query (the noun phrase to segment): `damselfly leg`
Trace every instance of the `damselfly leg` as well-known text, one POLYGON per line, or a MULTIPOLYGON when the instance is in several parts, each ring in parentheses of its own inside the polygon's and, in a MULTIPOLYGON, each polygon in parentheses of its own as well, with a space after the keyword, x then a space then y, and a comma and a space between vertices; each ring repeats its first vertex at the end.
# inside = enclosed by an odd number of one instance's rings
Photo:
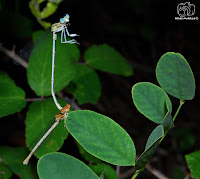
POLYGON ((69 40, 67 40, 66 35, 66 31, 67 33, 67 35, 70 37, 79 36, 76 34, 69 34, 68 30, 67 29, 67 27, 64 27, 61 32, 61 43, 68 43, 72 44, 75 43, 79 44, 75 39, 69 40), (64 35, 64 40, 63 38, 64 35))

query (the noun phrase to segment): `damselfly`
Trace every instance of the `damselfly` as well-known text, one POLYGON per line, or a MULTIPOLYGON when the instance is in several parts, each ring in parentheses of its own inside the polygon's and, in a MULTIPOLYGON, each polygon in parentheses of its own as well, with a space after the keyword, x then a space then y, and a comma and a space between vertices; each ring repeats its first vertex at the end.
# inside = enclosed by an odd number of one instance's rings
POLYGON ((67 27, 67 26, 69 22, 69 15, 67 14, 62 18, 59 20, 61 21, 52 25, 51 30, 53 33, 53 40, 52 59, 52 69, 51 86, 51 90, 52 96, 57 107, 60 111, 55 117, 55 122, 51 127, 46 133, 35 146, 31 152, 28 156, 24 161, 23 164, 28 164, 29 160, 34 153, 41 144, 45 139, 54 129, 64 118, 65 120, 70 109, 70 105, 68 103, 65 107, 61 107, 56 98, 54 91, 54 77, 55 59, 55 43, 57 38, 57 34, 55 33, 61 32, 61 43, 67 43, 71 44, 76 43, 78 44, 76 40, 75 39, 69 40, 67 40, 67 36, 72 37, 79 36, 76 34, 69 34, 67 27))

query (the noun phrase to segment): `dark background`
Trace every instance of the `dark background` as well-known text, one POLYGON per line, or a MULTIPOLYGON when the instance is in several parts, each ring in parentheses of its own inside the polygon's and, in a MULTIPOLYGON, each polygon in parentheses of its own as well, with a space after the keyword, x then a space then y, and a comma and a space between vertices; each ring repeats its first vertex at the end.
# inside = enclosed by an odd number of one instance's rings
MULTIPOLYGON (((186 101, 177 117, 175 124, 175 128, 171 130, 159 147, 151 161, 151 165, 166 175, 171 178, 181 178, 183 173, 189 172, 185 160, 184 155, 194 151, 200 149, 200 145, 199 141, 200 135, 199 129, 200 123, 199 116, 199 77, 199 55, 200 46, 199 42, 200 20, 174 20, 178 16, 176 7, 180 3, 184 3, 184 1, 133 0, 113 1, 104 1, 100 0, 88 1, 89 0, 79 1, 77 0, 69 1, 64 0, 55 13, 46 20, 52 23, 56 22, 66 13, 70 14, 70 24, 69 31, 81 35, 76 39, 80 43, 81 57, 80 61, 83 61, 84 51, 92 45, 106 43, 118 50, 131 64, 134 70, 134 75, 127 78, 111 74, 98 71, 102 86, 102 93, 97 105, 86 104, 79 107, 83 108, 95 110, 112 118, 124 128, 130 135, 134 141, 138 155, 143 152, 148 137, 156 125, 139 113, 132 102, 131 89, 135 83, 147 81, 158 85, 155 74, 155 67, 160 57, 167 52, 177 52, 182 54, 186 59, 192 68, 196 82, 196 93, 195 98, 191 101, 186 101)), ((24 37, 20 37, 19 33, 26 33, 26 25, 14 18, 16 14, 20 14, 29 18, 32 25, 32 31, 37 30, 42 28, 31 13, 27 1, 2 0, 3 8, 0 15, 0 42, 7 48, 11 50, 14 44, 18 50, 31 41, 31 34, 24 37)), ((0 126, 0 145, 6 145, 14 147, 25 146, 25 138, 24 133, 25 127, 24 123, 27 107, 19 113, 2 118, 0 126)), ((22 67, 13 64, 12 60, 0 51, 0 70, 6 71, 19 87, 25 90, 27 98, 37 97, 28 85, 26 77, 26 70, 22 67)), ((79 158, 78 151, 71 136, 66 141, 61 151, 70 154, 79 158)), ((200 1, 190 1, 195 7, 196 12, 194 16, 200 17, 200 1)), ((173 115, 179 104, 179 100, 170 96, 173 104, 173 115)), ((147 170, 146 171, 137 178, 154 178, 147 170)), ((121 168, 121 173, 126 172, 127 168, 121 168)))

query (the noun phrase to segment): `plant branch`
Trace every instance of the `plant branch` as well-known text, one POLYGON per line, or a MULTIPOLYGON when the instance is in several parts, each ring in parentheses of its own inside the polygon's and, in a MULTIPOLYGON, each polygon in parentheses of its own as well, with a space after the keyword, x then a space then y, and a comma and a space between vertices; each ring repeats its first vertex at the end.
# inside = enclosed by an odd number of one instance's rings
POLYGON ((0 51, 1 51, 11 58, 22 66, 27 69, 28 67, 28 63, 14 52, 14 50, 11 51, 2 46, 2 44, 0 44, 0 51))
POLYGON ((45 99, 43 98, 25 98, 26 103, 27 102, 38 101, 43 101, 45 99))
POLYGON ((164 175, 164 174, 157 170, 153 168, 152 168, 150 164, 147 164, 145 168, 151 173, 159 179, 170 179, 164 175))

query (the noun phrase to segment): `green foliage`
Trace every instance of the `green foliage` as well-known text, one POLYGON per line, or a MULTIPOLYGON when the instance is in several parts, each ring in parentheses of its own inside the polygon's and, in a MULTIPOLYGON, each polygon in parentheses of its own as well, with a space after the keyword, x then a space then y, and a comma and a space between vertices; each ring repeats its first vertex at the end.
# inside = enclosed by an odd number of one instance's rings
POLYGON ((174 123, 170 112, 168 111, 166 114, 165 118, 164 116, 163 125, 162 123, 164 130, 165 135, 168 131, 174 127, 174 123))
POLYGON ((195 152, 185 155, 186 160, 189 168, 191 172, 192 177, 197 178, 195 179, 200 179, 200 161, 199 163, 200 159, 200 151, 195 151, 195 152))
POLYGON ((22 162, 26 156, 27 154, 27 150, 24 148, 18 148, 4 147, 0 147, 0 158, 2 159, 2 163, 6 165, 12 172, 19 176, 23 179, 34 179, 37 177, 34 165, 31 164, 26 166, 23 165, 22 162))
POLYGON ((83 158, 87 161, 91 163, 93 163, 97 164, 103 162, 101 160, 88 153, 77 141, 77 147, 78 145, 79 152, 83 158))
POLYGON ((69 113, 68 115, 68 119, 65 120, 65 124, 67 128, 70 133, 86 151, 98 158, 112 164, 123 166, 129 166, 134 165, 135 161, 135 147, 132 140, 125 130, 116 123, 111 119, 105 116, 92 111, 84 110, 80 110, 82 111, 77 110, 69 113), (106 129, 103 132, 102 129, 106 129))
POLYGON ((106 44, 101 44, 103 45, 94 45, 88 49, 85 53, 84 57, 88 64, 96 69, 106 72, 108 72, 120 75, 125 76, 127 77, 132 75, 133 74, 133 70, 129 62, 118 52, 113 48, 106 44))
MULTIPOLYGON (((136 178, 136 177, 144 168, 152 156, 160 142, 162 141, 170 129, 174 127, 174 121, 181 107, 184 103, 183 99, 184 100, 190 100, 194 98, 195 92, 195 82, 193 74, 189 65, 182 55, 176 53, 168 52, 161 57, 157 65, 156 72, 157 79, 162 88, 147 82, 139 83, 135 84, 132 89, 132 93, 133 101, 138 111, 145 115, 149 119, 156 123, 161 124, 155 128, 148 139, 146 145, 145 150, 140 156, 136 162, 135 169, 137 170, 132 178, 136 178), (180 104, 173 118, 171 114, 172 109, 172 105, 170 100, 168 96, 165 91, 180 100, 180 104)), ((195 171, 199 171, 200 169, 195 168, 195 171)))
POLYGON ((40 178, 40 179, 44 179, 49 178, 47 179, 64 178, 69 178, 80 179, 84 178, 93 179, 98 179, 98 176, 88 167, 82 162, 79 160, 71 156, 61 153, 52 153, 42 156, 40 159, 37 166, 38 170, 38 174, 40 178))
MULTIPOLYGON (((97 74, 91 67, 86 64, 76 64, 80 57, 80 52, 77 45, 68 44, 64 44, 60 43, 60 37, 58 34, 58 39, 56 45, 55 75, 54 86, 55 93, 61 90, 68 85, 67 90, 75 96, 79 103, 79 104, 90 103, 96 104, 101 93, 101 86, 99 78, 97 74), (71 82, 69 86, 69 82, 71 82)), ((31 56, 29 60, 29 66, 27 72, 28 82, 33 91, 39 96, 49 96, 51 93, 51 66, 52 50, 48 50, 52 48, 52 37, 48 36, 42 41, 37 39, 44 31, 38 31, 33 34, 33 38, 35 42, 36 46, 32 51, 31 56)), ((112 69, 118 70, 121 69, 121 75, 126 76, 125 73, 132 71, 125 58, 112 48, 105 44, 101 46, 106 47, 105 55, 107 53, 112 64, 112 69), (119 64, 115 62, 116 58, 120 60, 121 67, 118 67, 119 64), (121 68, 122 65, 126 68, 121 68), (114 56, 112 57, 112 53, 114 56)), ((86 52, 90 51, 90 54, 97 58, 97 54, 89 50, 94 47, 91 46, 86 52)), ((108 62, 101 65, 103 68, 107 68, 108 62)), ((114 71, 111 72, 115 73, 114 71)), ((46 34, 43 35, 46 36, 46 34)))
POLYGON ((157 65, 156 70, 156 76, 158 81, 160 85, 166 92, 175 97, 183 101, 184 100, 191 100, 194 98, 195 92, 195 82, 193 74, 191 69, 188 63, 184 57, 181 54, 172 52, 168 52, 163 55, 160 59, 157 65))
POLYGON ((7 166, 2 163, 0 163, 0 178, 3 179, 7 179, 11 178, 12 174, 11 170, 6 167, 7 166))
MULTIPOLYGON (((41 136, 42 132, 47 132, 43 130, 47 127, 50 127, 54 121, 55 117, 55 114, 59 112, 59 111, 56 107, 53 101, 54 100, 50 98, 44 101, 38 101, 32 102, 32 103, 29 107, 25 123, 26 123, 26 142, 28 147, 29 145, 31 149, 33 149, 34 145, 30 145, 35 141, 35 144, 41 139, 36 137, 41 136), (50 126, 48 125, 51 124, 50 126)), ((64 126, 63 122, 61 122, 54 130, 45 140, 38 149, 35 153, 35 156, 40 157, 44 154, 50 152, 54 152, 58 150, 62 147, 63 144, 65 139, 67 138, 68 134, 64 126)), ((60 104, 64 106, 66 102, 59 100, 60 104)))
POLYGON ((118 179, 118 177, 115 170, 109 165, 108 164, 100 163, 96 165, 89 165, 89 166, 99 177, 103 172, 104 176, 104 179, 118 179))
POLYGON ((25 92, 20 88, 16 86, 14 82, 5 72, 1 71, 0 72, 0 103, 1 101, 0 110, 0 117, 6 116, 20 111, 25 107, 26 103, 24 99, 25 97, 25 92))
POLYGON ((29 3, 29 7, 32 13, 36 18, 39 23, 46 29, 50 27, 51 25, 51 23, 49 23, 43 20, 44 19, 52 15, 56 11, 58 7, 61 2, 62 1, 50 1, 50 0, 47 2, 45 7, 41 10, 40 5, 46 0, 31 0, 29 3))
POLYGON ((77 64, 76 67, 76 74, 71 83, 75 85, 75 88, 70 91, 76 98, 79 102, 79 104, 90 103, 96 104, 99 97, 101 93, 101 86, 99 78, 96 72, 91 68, 83 64, 77 64))
POLYGON ((151 83, 147 82, 142 82, 134 85, 132 89, 132 93, 133 101, 136 107, 140 112, 141 113, 149 119, 158 124, 161 124, 163 121, 163 119, 167 111, 166 104, 166 100, 169 107, 170 113, 172 110, 172 105, 170 100, 168 96, 163 89, 151 83))
MULTIPOLYGON (((51 36, 49 36, 45 41, 43 46, 37 47, 37 49, 34 49, 32 54, 29 60, 29 66, 27 71, 28 81, 29 84, 33 91, 39 96, 47 96, 51 95, 51 65, 52 51, 49 49, 52 49, 52 41, 53 41, 51 36)), ((76 72, 75 65, 74 61, 78 59, 80 55, 80 53, 76 45, 68 44, 61 44, 60 42, 60 38, 58 38, 56 45, 56 51, 55 72, 54 88, 55 92, 57 92, 64 88, 73 78, 76 72)))
POLYGON ((136 162, 135 169, 138 170, 142 170, 146 165, 147 164, 154 153, 156 149, 159 144, 161 139, 164 135, 164 131, 162 125, 157 126, 155 129, 154 129, 149 137, 145 147, 145 151, 142 153, 136 162))

